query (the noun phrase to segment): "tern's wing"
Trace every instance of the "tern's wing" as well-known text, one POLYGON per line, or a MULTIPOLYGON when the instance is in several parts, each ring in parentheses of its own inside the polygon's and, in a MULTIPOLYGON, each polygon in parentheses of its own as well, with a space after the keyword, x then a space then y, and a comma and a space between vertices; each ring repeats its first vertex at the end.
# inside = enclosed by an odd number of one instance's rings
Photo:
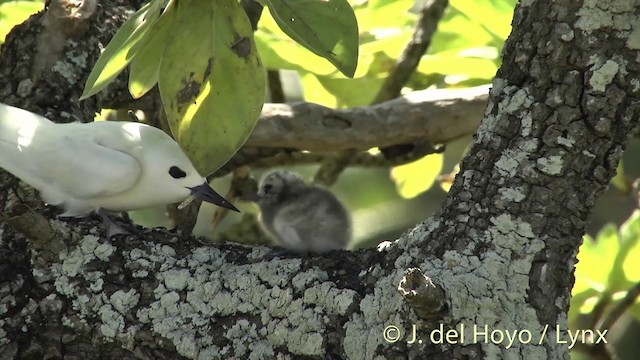
MULTIPOLYGON (((131 152, 124 151, 121 143, 125 140, 116 133, 91 131, 98 130, 83 124, 41 125, 29 132, 30 136, 16 136, 10 133, 0 134, 0 166, 39 190, 44 200, 52 204, 61 204, 70 198, 83 199, 113 195, 127 190, 134 186, 140 177, 142 172, 140 165, 131 152), (110 145, 115 142, 116 147, 110 145)), ((135 151, 136 143, 131 143, 131 151, 135 151)))

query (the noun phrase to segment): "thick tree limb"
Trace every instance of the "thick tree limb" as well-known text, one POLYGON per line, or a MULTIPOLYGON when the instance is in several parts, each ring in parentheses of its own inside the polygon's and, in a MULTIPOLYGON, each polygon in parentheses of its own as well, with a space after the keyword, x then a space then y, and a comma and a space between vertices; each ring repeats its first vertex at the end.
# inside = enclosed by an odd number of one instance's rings
POLYGON ((486 104, 488 85, 474 88, 455 90, 429 90, 417 91, 402 97, 376 105, 349 109, 332 109, 312 103, 280 104, 266 104, 258 124, 244 146, 249 147, 282 148, 297 149, 318 152, 331 152, 350 149, 366 150, 370 148, 410 143, 420 140, 427 140, 435 144, 448 142, 474 132, 478 124, 486 104))

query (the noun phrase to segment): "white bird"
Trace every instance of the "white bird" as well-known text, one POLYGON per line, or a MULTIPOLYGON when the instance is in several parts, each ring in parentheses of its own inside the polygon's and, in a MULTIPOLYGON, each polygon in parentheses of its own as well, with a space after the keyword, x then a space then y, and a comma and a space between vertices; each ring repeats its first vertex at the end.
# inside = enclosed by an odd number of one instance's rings
POLYGON ((321 187, 307 184, 296 174, 290 171, 278 170, 264 176, 259 185, 258 193, 247 199, 256 201, 261 210, 260 219, 264 227, 275 239, 278 244, 287 249, 297 251, 323 252, 346 248, 351 236, 351 220, 348 212, 344 206, 331 191, 321 187))
POLYGON ((179 202, 190 196, 236 211, 235 207, 211 188, 204 177, 200 175, 175 141, 161 130, 141 123, 103 121, 99 122, 56 124, 46 118, 22 109, 0 103, 0 166, 39 191, 45 203, 63 207, 65 211, 60 216, 84 216, 94 211, 129 211, 159 205, 179 202))

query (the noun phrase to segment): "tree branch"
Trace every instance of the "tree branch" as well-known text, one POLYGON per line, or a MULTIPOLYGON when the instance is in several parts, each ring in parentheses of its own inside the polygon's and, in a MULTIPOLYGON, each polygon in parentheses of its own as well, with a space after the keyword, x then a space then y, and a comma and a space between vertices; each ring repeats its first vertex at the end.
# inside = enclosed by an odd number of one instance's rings
POLYGON ((419 63, 421 58, 425 53, 430 45, 431 39, 437 28, 437 26, 448 4, 448 0, 425 0, 420 9, 420 15, 413 34, 412 39, 406 47, 389 74, 378 93, 373 103, 378 103, 395 98, 400 95, 402 89, 416 69, 419 63))
MULTIPOLYGON (((406 47, 400 57, 391 70, 373 102, 374 104, 395 98, 400 95, 401 90, 415 70, 422 56, 427 49, 431 38, 437 27, 439 20, 448 4, 448 0, 425 0, 420 10, 420 16, 416 25, 412 39, 406 47)), ((325 186, 331 186, 338 178, 341 173, 352 162, 351 158, 357 154, 357 150, 352 148, 338 153, 328 157, 322 162, 320 167, 314 177, 314 181, 325 186)), ((386 152, 386 148, 382 148, 383 152, 386 152)))
POLYGON ((473 88, 454 90, 422 90, 376 105, 346 109, 332 109, 312 103, 278 104, 266 104, 264 108, 259 122, 244 146, 249 147, 298 149, 324 153, 350 149, 367 150, 371 148, 410 143, 420 140, 427 140, 435 144, 445 143, 473 133, 478 125, 487 102, 488 85, 473 88))

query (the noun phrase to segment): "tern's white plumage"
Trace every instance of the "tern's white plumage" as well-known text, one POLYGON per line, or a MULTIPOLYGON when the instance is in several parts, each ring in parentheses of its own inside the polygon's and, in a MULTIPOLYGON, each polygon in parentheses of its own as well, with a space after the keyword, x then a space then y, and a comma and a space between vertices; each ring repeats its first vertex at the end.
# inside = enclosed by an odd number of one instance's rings
POLYGON ((31 112, 0 103, 0 166, 40 191, 42 199, 47 203, 64 207, 65 211, 61 216, 82 216, 99 209, 118 211, 126 211, 157 205, 179 202, 191 195, 224 207, 235 210, 231 204, 211 189, 204 178, 200 175, 175 141, 161 130, 144 124, 132 122, 105 122, 57 124, 31 112))

